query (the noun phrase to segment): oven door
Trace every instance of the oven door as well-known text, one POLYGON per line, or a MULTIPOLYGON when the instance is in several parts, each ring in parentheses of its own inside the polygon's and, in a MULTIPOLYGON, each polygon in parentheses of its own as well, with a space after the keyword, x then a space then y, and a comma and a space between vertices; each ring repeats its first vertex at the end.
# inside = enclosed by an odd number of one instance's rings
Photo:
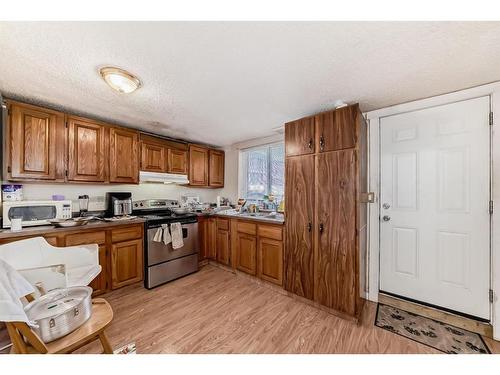
MULTIPOLYGON (((166 245, 162 242, 155 242, 153 239, 158 229, 159 228, 151 228, 147 230, 147 254, 146 258, 147 266, 150 266, 175 259, 194 254, 198 252, 198 223, 190 223, 188 224, 182 224, 183 240, 184 246, 178 249, 174 250, 171 244, 166 245)), ((169 229, 170 231, 170 224, 169 229)))
POLYGON ((21 205, 11 206, 6 209, 3 216, 3 227, 6 228, 11 227, 11 218, 22 218, 22 226, 29 226, 49 224, 49 220, 55 219, 61 216, 61 213, 56 204, 47 204, 45 205, 29 205, 23 206, 21 205))

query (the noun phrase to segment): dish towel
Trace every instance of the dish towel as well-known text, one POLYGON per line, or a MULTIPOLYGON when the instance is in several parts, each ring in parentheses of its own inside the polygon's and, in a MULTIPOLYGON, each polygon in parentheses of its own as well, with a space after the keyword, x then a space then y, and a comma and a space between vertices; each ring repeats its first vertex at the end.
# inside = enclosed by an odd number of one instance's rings
POLYGON ((161 242, 162 240, 163 232, 163 228, 159 227, 155 233, 154 237, 153 238, 153 242, 161 242))
POLYGON ((168 224, 162 224, 163 233, 163 237, 162 239, 164 244, 167 245, 172 242, 172 239, 169 231, 168 224))
POLYGON ((23 305, 20 299, 25 296, 34 292, 33 286, 12 267, 2 259, 0 259, 0 321, 13 322, 25 322, 32 325, 27 316, 23 308, 23 305))
POLYGON ((171 226, 172 248, 176 249, 180 248, 184 246, 183 241, 183 237, 181 223, 177 222, 178 223, 172 223, 171 226))

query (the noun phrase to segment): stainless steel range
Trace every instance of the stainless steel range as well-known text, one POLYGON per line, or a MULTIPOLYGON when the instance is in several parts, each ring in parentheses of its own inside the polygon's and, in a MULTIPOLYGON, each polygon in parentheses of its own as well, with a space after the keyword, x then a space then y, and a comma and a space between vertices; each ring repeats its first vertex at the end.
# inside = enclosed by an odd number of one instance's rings
POLYGON ((146 232, 144 248, 144 255, 145 273, 144 284, 147 289, 151 289, 157 286, 194 272, 198 271, 198 231, 197 216, 191 213, 185 214, 174 214, 171 209, 179 206, 177 201, 164 199, 151 200, 135 201, 133 204, 133 215, 140 216, 146 219, 145 226, 146 232), (167 224, 170 230, 170 224, 176 222, 182 223, 183 247, 173 250, 171 242, 167 246, 162 242, 154 241, 154 237, 158 230, 163 224, 167 224))

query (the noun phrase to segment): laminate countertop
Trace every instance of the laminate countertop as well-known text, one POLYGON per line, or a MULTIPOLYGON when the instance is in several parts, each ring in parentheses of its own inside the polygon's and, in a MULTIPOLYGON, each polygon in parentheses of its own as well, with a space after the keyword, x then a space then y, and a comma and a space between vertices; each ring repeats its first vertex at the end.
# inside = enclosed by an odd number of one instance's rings
POLYGON ((229 218, 233 218, 245 220, 264 222, 272 223, 277 224, 284 224, 284 215, 279 213, 275 217, 261 216, 257 215, 255 216, 251 216, 245 213, 244 215, 236 213, 232 210, 226 210, 212 213, 197 213, 198 216, 215 216, 229 218))
POLYGON ((24 227, 21 231, 13 232, 9 229, 0 229, 0 239, 13 238, 37 235, 43 235, 49 233, 54 234, 82 230, 80 231, 92 230, 107 229, 112 227, 116 227, 137 224, 143 224, 146 220, 142 218, 129 219, 131 220, 108 222, 109 221, 94 220, 83 226, 60 228, 50 225, 42 226, 24 227))

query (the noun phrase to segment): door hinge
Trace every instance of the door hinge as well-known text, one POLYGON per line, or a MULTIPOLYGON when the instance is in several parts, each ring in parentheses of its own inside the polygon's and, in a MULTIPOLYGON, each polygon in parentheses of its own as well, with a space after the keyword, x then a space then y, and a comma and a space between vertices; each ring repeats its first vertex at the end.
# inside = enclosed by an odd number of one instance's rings
POLYGON ((493 124, 493 112, 490 112, 489 115, 489 125, 492 126, 493 124))
POLYGON ((68 128, 68 121, 65 122, 65 127, 68 128))
POLYGON ((65 171, 65 176, 68 177, 69 173, 68 175, 68 170, 65 171))
POLYGON ((11 173, 11 169, 12 171, 11 166, 8 166, 7 168, 7 172, 10 173, 11 173))
POLYGON ((493 303, 494 299, 494 294, 492 289, 490 289, 489 292, 489 302, 492 303, 493 303))
POLYGON ((490 200, 489 205, 489 214, 492 215, 493 213, 494 205, 493 200, 490 200))

